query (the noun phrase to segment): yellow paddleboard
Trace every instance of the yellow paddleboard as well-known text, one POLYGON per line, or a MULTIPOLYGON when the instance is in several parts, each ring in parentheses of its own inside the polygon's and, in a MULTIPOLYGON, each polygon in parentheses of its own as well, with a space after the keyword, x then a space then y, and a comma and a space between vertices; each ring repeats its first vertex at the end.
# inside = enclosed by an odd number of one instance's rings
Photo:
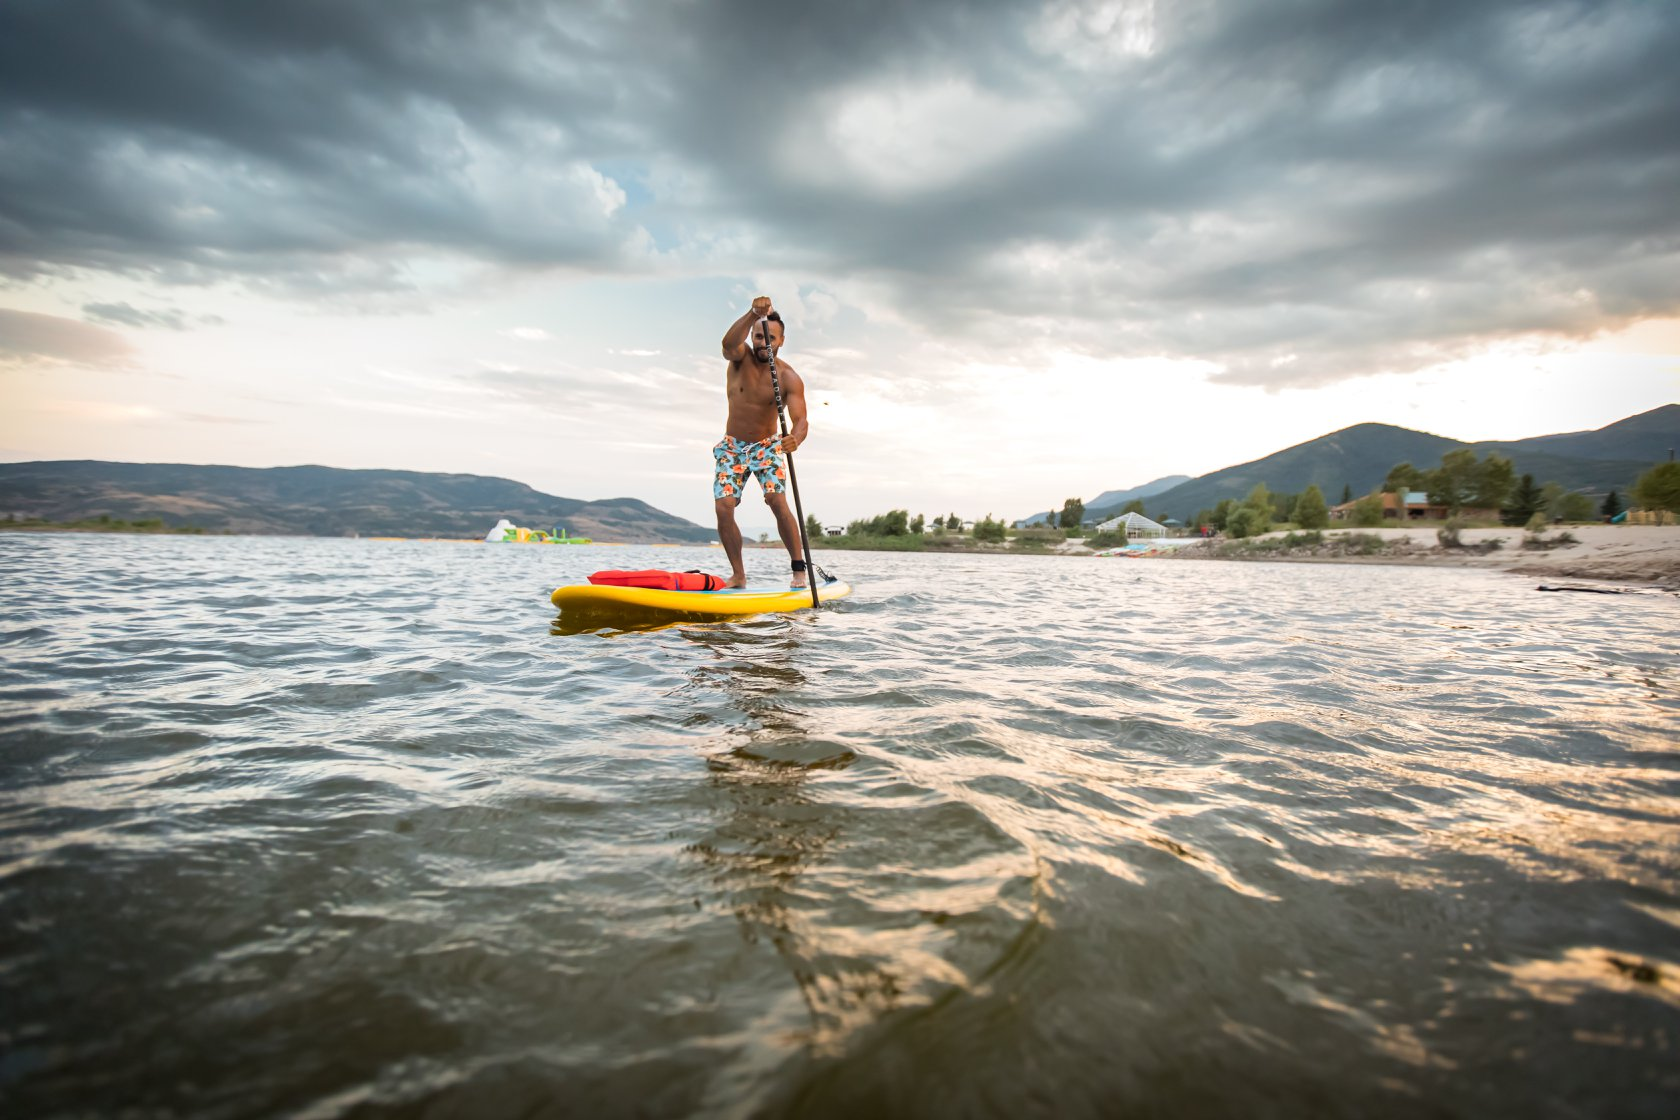
MULTIPOLYGON (((575 617, 599 618, 603 624, 693 620, 720 620, 739 616, 792 611, 813 606, 809 588, 791 589, 784 585, 710 591, 677 591, 584 584, 559 587, 552 593, 551 600, 569 622, 575 617)), ((842 580, 833 580, 817 585, 819 602, 826 603, 848 596, 852 587, 842 580)))

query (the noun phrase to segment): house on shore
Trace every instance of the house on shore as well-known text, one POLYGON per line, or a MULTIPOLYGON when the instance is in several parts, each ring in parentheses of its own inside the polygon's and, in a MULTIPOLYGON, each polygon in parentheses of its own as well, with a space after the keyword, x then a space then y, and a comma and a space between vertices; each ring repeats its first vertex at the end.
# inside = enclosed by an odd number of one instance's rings
MULTIPOLYGON (((1396 522, 1445 521, 1453 514, 1446 504, 1431 503, 1425 491, 1410 491, 1403 493, 1381 492, 1383 520, 1396 522)), ((1330 521, 1352 521, 1358 500, 1338 504, 1329 510, 1330 521)), ((1466 507, 1459 510, 1458 516, 1472 520, 1498 520, 1499 510, 1466 507)))

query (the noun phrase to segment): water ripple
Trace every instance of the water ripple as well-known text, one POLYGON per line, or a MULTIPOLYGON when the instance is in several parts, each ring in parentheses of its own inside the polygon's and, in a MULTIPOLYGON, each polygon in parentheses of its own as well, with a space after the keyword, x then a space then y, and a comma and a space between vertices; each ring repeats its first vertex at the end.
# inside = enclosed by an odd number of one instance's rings
POLYGON ((546 591, 601 566, 717 567, 709 550, 492 548, 454 543, 0 535, 0 929, 0 1095, 31 1116, 106 1112, 342 1116, 523 1112, 539 1115, 1394 1115, 1671 1114, 1680 1086, 1670 1051, 1680 1032, 1680 601, 1538 595, 1520 578, 1473 571, 885 554, 835 555, 858 594, 826 611, 635 633, 555 634, 546 591))

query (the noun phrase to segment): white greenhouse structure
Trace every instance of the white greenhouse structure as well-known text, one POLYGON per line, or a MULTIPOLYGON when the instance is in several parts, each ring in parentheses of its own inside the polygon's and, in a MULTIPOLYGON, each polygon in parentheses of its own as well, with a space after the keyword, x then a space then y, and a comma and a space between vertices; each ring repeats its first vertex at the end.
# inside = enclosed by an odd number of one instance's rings
POLYGON ((1123 527, 1129 540, 1153 538, 1163 538, 1167 536, 1167 529, 1159 523, 1135 512, 1129 512, 1106 521, 1097 526, 1099 532, 1113 532, 1123 527))

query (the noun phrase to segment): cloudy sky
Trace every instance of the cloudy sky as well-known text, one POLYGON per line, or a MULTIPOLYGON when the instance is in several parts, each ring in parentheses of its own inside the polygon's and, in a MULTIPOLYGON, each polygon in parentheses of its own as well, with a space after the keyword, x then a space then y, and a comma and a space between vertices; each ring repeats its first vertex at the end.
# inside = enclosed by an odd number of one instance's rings
MULTIPOLYGON (((710 456, 724 420, 719 337, 757 292, 772 295, 790 323, 786 356, 809 382, 814 436, 798 462, 807 509, 832 522, 899 507, 1012 517, 1170 473, 1199 474, 1361 421, 1383 421, 1473 440, 1587 428, 1680 398, 1680 9, 1668 0, 1365 2, 1358 0, 1101 0, 796 4, 389 0, 7 0, 0 4, 0 461, 53 458, 398 468, 503 475, 570 498, 634 497, 708 524, 710 456)), ((754 496, 742 522, 770 524, 754 496)))

